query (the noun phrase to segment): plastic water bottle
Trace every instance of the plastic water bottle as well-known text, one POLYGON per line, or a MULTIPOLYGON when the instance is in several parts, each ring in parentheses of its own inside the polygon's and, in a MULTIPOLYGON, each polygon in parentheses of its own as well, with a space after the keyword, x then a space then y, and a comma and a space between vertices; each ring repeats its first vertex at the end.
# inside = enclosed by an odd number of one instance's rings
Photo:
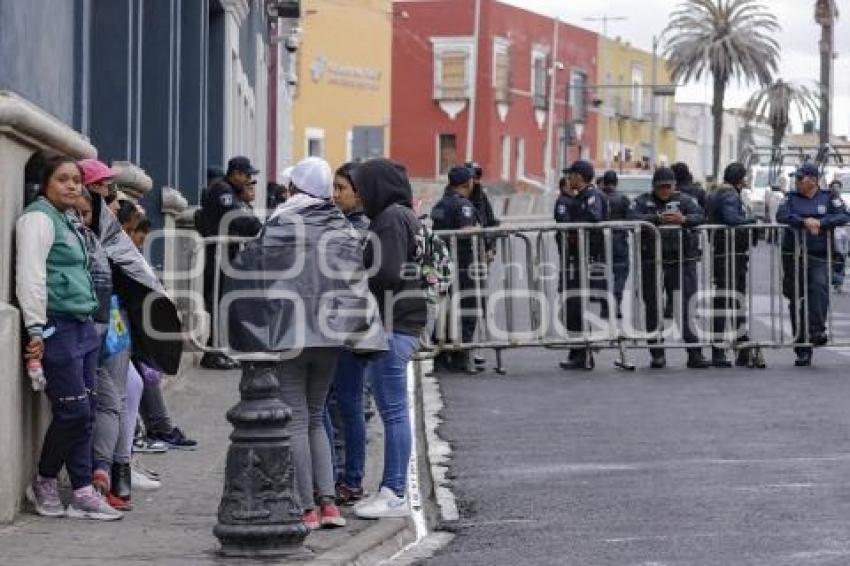
POLYGON ((46 385, 46 381, 40 360, 36 359, 31 359, 27 361, 27 372, 30 378, 33 391, 43 391, 46 385))

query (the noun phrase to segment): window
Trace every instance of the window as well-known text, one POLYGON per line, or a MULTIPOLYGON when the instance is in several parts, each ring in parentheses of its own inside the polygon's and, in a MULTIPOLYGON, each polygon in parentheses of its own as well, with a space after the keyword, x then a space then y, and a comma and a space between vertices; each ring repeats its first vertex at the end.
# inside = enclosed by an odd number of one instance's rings
POLYGON ((544 49, 540 47, 534 47, 532 50, 532 68, 531 89, 535 109, 544 109, 548 106, 547 87, 547 63, 548 55, 544 49))
POLYGON ((644 110, 643 71, 641 67, 637 66, 632 66, 632 84, 631 113, 631 117, 639 120, 644 118, 644 110))
POLYGON ((438 176, 446 175, 451 168, 457 163, 457 140, 455 134, 439 134, 438 141, 438 176))
POLYGON ((501 179, 506 181, 510 180, 511 166, 511 136, 502 136, 501 145, 502 150, 501 153, 501 179))
POLYGON ((516 175, 517 179, 523 178, 525 175, 525 140, 522 138, 517 138, 516 143, 516 175))
POLYGON ((472 38, 433 38, 434 68, 434 99, 439 100, 466 100, 470 98, 472 38))
POLYGON ((587 89, 588 83, 587 74, 582 71, 572 71, 570 82, 571 86, 570 93, 570 106, 572 110, 572 116, 574 120, 585 120, 587 113, 587 89))
POLYGON ((505 38, 494 38, 493 51, 493 87, 495 90, 495 101, 504 103, 508 102, 510 90, 510 44, 505 38))
POLYGON ((319 128, 306 128, 305 133, 305 157, 324 157, 324 130, 319 128))
POLYGON ((382 157, 384 154, 384 126, 356 126, 352 128, 350 142, 350 161, 359 162, 374 158, 382 157))

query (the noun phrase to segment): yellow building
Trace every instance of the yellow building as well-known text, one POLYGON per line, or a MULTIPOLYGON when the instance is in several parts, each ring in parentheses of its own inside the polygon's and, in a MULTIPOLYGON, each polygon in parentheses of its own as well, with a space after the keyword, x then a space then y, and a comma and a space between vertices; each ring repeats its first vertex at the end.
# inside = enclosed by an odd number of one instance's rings
POLYGON ((392 28, 392 0, 305 0, 302 4, 302 46, 298 53, 298 84, 293 102, 292 158, 296 161, 308 156, 321 156, 335 168, 347 161, 387 155, 389 146, 390 83, 392 28))
MULTIPOLYGON (((606 168, 620 169, 624 171, 637 169, 649 163, 652 152, 651 103, 653 63, 652 54, 634 47, 618 38, 613 40, 600 36, 598 40, 598 57, 599 65, 598 80, 600 85, 626 85, 622 88, 598 88, 595 97, 603 102, 599 108, 598 133, 598 147, 599 165, 606 168)), ((656 133, 657 163, 670 165, 676 159, 675 105, 673 96, 656 96, 656 133)), ((665 60, 659 57, 656 68, 656 85, 667 85, 672 84, 665 60)))

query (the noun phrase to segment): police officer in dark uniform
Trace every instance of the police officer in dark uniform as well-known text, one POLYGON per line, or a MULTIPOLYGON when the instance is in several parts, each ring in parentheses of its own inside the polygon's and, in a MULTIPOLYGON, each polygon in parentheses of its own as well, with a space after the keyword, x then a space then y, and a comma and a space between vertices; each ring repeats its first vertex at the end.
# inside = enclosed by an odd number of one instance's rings
MULTIPOLYGON (((790 226, 794 230, 786 230, 782 239, 783 261, 783 294, 789 299, 790 315, 796 342, 821 346, 827 344, 826 324, 829 301, 829 287, 830 279, 828 257, 833 228, 849 223, 850 217, 841 196, 818 188, 819 171, 814 163, 804 163, 794 174, 796 182, 796 191, 790 192, 778 207, 776 219, 778 223, 790 226), (802 250, 795 250, 795 235, 807 254, 806 262, 802 250)), ((806 345, 795 348, 797 358, 794 365, 802 367, 811 365, 812 349, 806 345)))
MULTIPOLYGON (((561 290, 569 293, 566 300, 566 328, 571 333, 580 333, 583 329, 582 299, 578 296, 573 297, 571 291, 580 290, 582 283, 582 273, 587 271, 589 263, 602 261, 604 257, 604 244, 601 229, 599 234, 588 233, 584 239, 587 249, 584 257, 585 263, 580 263, 578 231, 557 232, 556 236, 561 262, 561 290)), ((556 202, 554 214, 554 218, 557 223, 597 223, 607 220, 607 201, 604 194, 593 185, 595 174, 592 164, 584 160, 579 160, 563 171, 566 176, 567 187, 556 202)), ((568 359, 558 364, 564 370, 592 369, 594 365, 592 354, 586 348, 571 348, 568 359)))
POLYGON ((705 211, 707 206, 708 193, 699 184, 695 183, 691 172, 687 164, 683 162, 676 162, 670 168, 674 173, 676 180, 676 190, 681 193, 686 194, 695 199, 701 208, 705 211))
MULTIPOLYGON (((617 310, 617 318, 622 318, 621 305, 626 281, 627 281, 630 269, 628 234, 626 230, 613 230, 612 243, 613 258, 612 269, 614 277, 614 292, 617 310)), ((625 194, 618 192, 618 177, 616 172, 612 170, 607 170, 602 177, 601 187, 607 199, 608 205, 608 221, 628 220, 631 201, 625 194)), ((601 314, 602 318, 608 319, 607 302, 603 302, 603 306, 601 314)))
MULTIPOLYGON (((253 190, 252 176, 258 173, 247 157, 237 156, 229 161, 224 179, 214 182, 205 192, 199 216, 203 236, 227 235, 249 237, 256 236, 263 225, 246 202, 247 195, 251 194, 253 190)), ((213 312, 214 292, 214 281, 216 270, 222 267, 216 264, 217 246, 209 245, 207 249, 204 277, 204 295, 206 307, 211 316, 213 312)), ((233 369, 239 364, 220 354, 205 354, 200 365, 209 369, 233 369)), ((232 259, 238 251, 238 245, 227 246, 228 257, 232 259)), ((213 329, 217 321, 212 321, 213 329)))
MULTIPOLYGON (((718 294, 714 300, 713 331, 717 340, 726 332, 728 314, 732 312, 737 343, 749 342, 749 336, 740 333, 745 321, 744 298, 746 294, 750 247, 755 234, 745 229, 737 229, 730 234, 723 230, 713 232, 713 272, 714 284, 718 294)), ((723 184, 707 198, 707 218, 709 224, 727 226, 731 228, 754 224, 755 220, 745 207, 741 198, 741 190, 745 187, 747 171, 743 164, 733 161, 724 171, 723 184)), ((729 368, 731 364, 723 348, 713 347, 711 360, 714 367, 729 368)), ((750 359, 752 352, 748 349, 740 349, 736 361, 736 366, 748 366, 756 363, 750 359)))
MULTIPOLYGON (((464 166, 456 166, 450 170, 448 175, 449 183, 442 198, 436 203, 431 212, 434 231, 445 230, 465 230, 472 231, 480 228, 480 220, 475 207, 469 199, 473 189, 473 171, 464 166)), ((448 241, 452 253, 457 253, 456 262, 460 295, 461 321, 461 338, 463 345, 473 342, 478 317, 473 313, 480 308, 480 298, 486 290, 482 281, 476 282, 476 276, 480 275, 473 266, 480 265, 475 251, 482 243, 473 241, 472 237, 458 237, 456 250, 448 241)), ((455 371, 474 373, 478 371, 474 364, 468 351, 441 353, 435 362, 435 366, 455 371)))
MULTIPOLYGON (((676 184, 675 175, 670 168, 658 167, 652 178, 653 191, 636 197, 631 210, 631 219, 647 221, 660 227, 679 227, 661 229, 663 283, 667 294, 672 297, 675 290, 681 289, 682 296, 681 329, 685 343, 698 343, 691 323, 689 303, 697 291, 697 274, 696 265, 699 258, 698 236, 690 229, 704 223, 704 214, 697 201, 688 195, 675 191, 676 184)), ((661 324, 658 316, 659 286, 656 278, 655 235, 653 231, 645 230, 641 238, 641 265, 642 297, 645 305, 647 332, 661 331, 661 324)), ((699 348, 688 348, 687 368, 698 369, 707 368, 708 364, 699 348)), ((651 368, 660 369, 666 366, 665 350, 658 348, 650 348, 651 368)))

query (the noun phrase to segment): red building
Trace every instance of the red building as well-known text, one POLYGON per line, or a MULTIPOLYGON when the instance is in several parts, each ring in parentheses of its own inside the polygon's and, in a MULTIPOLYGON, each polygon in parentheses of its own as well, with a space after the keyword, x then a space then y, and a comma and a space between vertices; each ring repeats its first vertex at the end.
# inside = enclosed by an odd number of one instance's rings
POLYGON ((596 84, 597 62, 597 34, 494 0, 480 0, 480 13, 476 14, 476 0, 398 0, 394 2, 392 68, 391 157, 406 164, 412 177, 427 179, 442 178, 449 167, 472 158, 483 166, 487 183, 527 181, 544 183, 547 163, 558 172, 565 163, 582 156, 593 161, 596 157, 596 114, 591 111, 585 86, 596 84), (546 161, 547 137, 551 131, 551 161, 546 161), (554 105, 550 103, 552 72, 555 76, 554 105))

